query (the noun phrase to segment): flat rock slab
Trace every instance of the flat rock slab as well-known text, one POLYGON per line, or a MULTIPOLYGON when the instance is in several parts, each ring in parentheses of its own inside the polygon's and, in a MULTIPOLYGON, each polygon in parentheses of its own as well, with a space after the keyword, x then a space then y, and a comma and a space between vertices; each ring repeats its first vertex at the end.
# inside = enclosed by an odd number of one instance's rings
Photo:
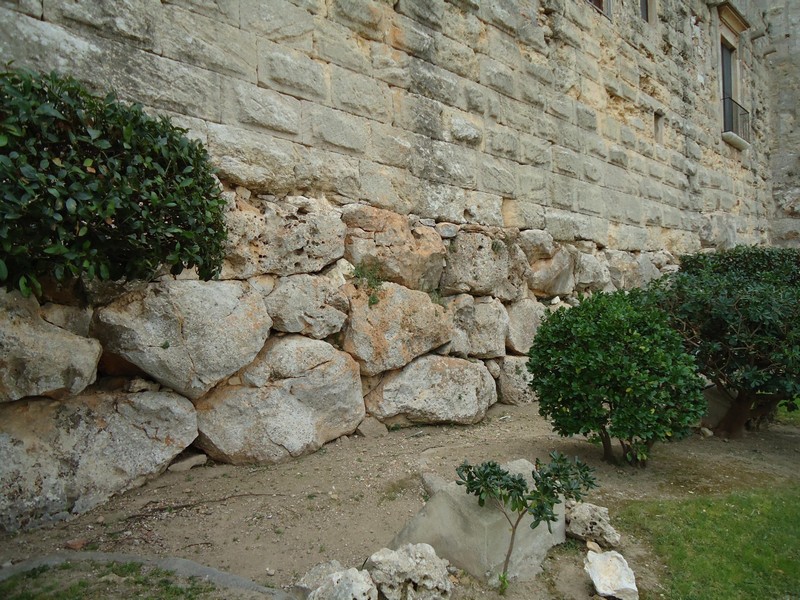
MULTIPOLYGON (((490 504, 480 507, 476 497, 467 493, 464 487, 452 481, 435 493, 422 509, 391 542, 390 547, 397 548, 409 543, 427 543, 435 549, 437 556, 444 558, 477 578, 484 580, 497 576, 501 571, 510 539, 510 527, 500 510, 490 504)), ((526 515, 518 526, 514 549, 509 566, 508 578, 523 581, 531 581, 542 569, 541 564, 550 548, 565 541, 565 525, 563 503, 554 507, 558 520, 551 524, 552 534, 544 523, 534 529, 530 529, 531 517, 526 515)), ((507 471, 524 475, 529 481, 534 465, 526 460, 522 459, 503 465, 507 471)))

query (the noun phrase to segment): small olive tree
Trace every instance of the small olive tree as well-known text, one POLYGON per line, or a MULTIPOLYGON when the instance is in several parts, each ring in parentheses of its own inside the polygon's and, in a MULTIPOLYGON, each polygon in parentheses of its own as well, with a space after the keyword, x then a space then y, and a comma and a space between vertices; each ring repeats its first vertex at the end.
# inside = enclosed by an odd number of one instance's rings
POLYGON ((665 314, 649 302, 647 296, 639 290, 597 295, 585 298, 574 308, 563 308, 548 316, 541 326, 529 352, 528 368, 532 376, 531 386, 539 397, 539 413, 551 420, 556 432, 563 436, 580 434, 602 443, 605 461, 614 461, 612 438, 617 438, 621 446, 623 459, 631 464, 644 465, 655 442, 674 439, 684 435, 704 412, 703 381, 697 373, 693 358, 684 350, 680 336, 669 327, 665 314))
POLYGON ((483 506, 488 501, 501 511, 511 528, 510 541, 499 578, 501 594, 508 587, 508 568, 513 551, 518 527, 524 517, 529 514, 532 518, 530 526, 533 530, 542 523, 547 523, 548 531, 552 532, 551 523, 558 520, 553 508, 564 499, 581 500, 586 492, 597 485, 593 476, 593 469, 576 458, 573 463, 563 455, 555 451, 550 454, 550 463, 544 464, 537 458, 531 475, 533 486, 529 487, 525 477, 519 474, 511 474, 494 461, 488 461, 476 466, 465 462, 456 469, 458 477, 457 484, 465 486, 467 493, 477 496, 479 505, 483 506))
POLYGON ((686 347, 696 358, 700 371, 730 398, 730 408, 717 427, 717 434, 733 437, 741 436, 747 423, 770 415, 780 403, 795 411, 800 400, 800 250, 756 247, 738 247, 731 250, 682 256, 680 271, 673 276, 652 285, 650 290, 656 303, 668 313, 670 324, 682 337, 686 347))
POLYGON ((25 295, 41 293, 40 278, 51 278, 60 281, 82 277, 106 279, 148 279, 164 264, 175 272, 195 266, 204 280, 216 276, 222 263, 226 235, 223 218, 224 203, 204 147, 188 139, 165 118, 151 118, 139 106, 119 103, 112 94, 101 98, 90 94, 73 78, 8 69, 0 75, 0 286, 19 289, 25 295))

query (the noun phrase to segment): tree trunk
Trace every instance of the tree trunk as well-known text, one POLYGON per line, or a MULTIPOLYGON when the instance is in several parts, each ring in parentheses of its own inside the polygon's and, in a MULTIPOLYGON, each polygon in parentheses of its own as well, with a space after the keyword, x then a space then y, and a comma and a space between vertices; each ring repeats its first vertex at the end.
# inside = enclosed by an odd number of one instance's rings
POLYGON ((723 418, 715 429, 715 434, 726 438, 735 439, 743 437, 746 424, 751 417, 751 412, 752 400, 749 394, 739 390, 736 399, 732 400, 731 405, 723 418))
POLYGON ((604 453, 603 460, 612 464, 616 462, 613 452, 613 449, 611 439, 608 433, 604 427, 600 429, 599 434, 602 442, 603 448, 604 453))

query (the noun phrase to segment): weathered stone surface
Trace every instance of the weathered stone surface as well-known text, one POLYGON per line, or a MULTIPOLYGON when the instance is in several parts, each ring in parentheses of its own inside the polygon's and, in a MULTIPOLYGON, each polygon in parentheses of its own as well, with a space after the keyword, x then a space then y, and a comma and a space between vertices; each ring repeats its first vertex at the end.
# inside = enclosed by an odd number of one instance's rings
POLYGON ((64 401, 56 401, 40 398, 0 405, 0 528, 12 531, 21 527, 34 526, 85 512, 105 501, 114 494, 137 486, 166 469, 172 459, 193 441, 197 434, 195 410, 188 400, 172 392, 148 392, 133 394, 88 392, 64 401))
POLYGON ((568 536, 584 541, 594 541, 603 547, 610 548, 616 547, 620 541, 620 536, 610 523, 608 509, 590 503, 580 502, 567 509, 566 515, 568 536))
POLYGON ((612 284, 618 289, 631 289, 644 286, 652 280, 660 277, 661 273, 647 257, 616 250, 606 250, 604 254, 607 261, 612 284))
POLYGON ((395 550, 385 548, 373 554, 367 562, 367 569, 378 588, 382 597, 388 600, 445 600, 449 598, 452 587, 447 569, 448 561, 438 557, 435 551, 429 544, 407 544, 395 550))
POLYGON ((454 332, 452 317, 442 306, 434 303, 426 293, 409 289, 396 284, 387 282, 380 285, 379 289, 369 290, 364 283, 359 290, 353 283, 342 288, 350 301, 350 318, 344 332, 342 348, 358 361, 363 375, 370 376, 406 365, 415 358, 451 340, 454 332))
POLYGON ((338 286, 328 277, 301 274, 280 278, 277 282, 274 289, 264 300, 267 310, 272 320, 274 330, 290 333, 298 333, 316 339, 322 339, 341 330, 347 317, 349 302, 345 295, 339 291, 338 286))
POLYGON ((472 424, 482 420, 488 408, 497 401, 495 382, 483 363, 449 357, 428 355, 416 359, 403 369, 385 374, 377 386, 365 395, 364 399, 368 412, 387 424, 434 423, 449 423, 472 424))
POLYGON ((270 339, 253 362, 239 373, 237 385, 220 385, 197 403, 199 437, 197 443, 212 459, 235 464, 273 463, 315 451, 328 441, 353 432, 365 416, 358 366, 350 356, 325 342, 296 335, 270 339))
POLYGON ((81 337, 89 337, 89 328, 93 313, 93 309, 89 307, 81 307, 50 303, 48 302, 40 307, 39 312, 42 319, 49 323, 74 334, 81 337))
POLYGON ((68 394, 76 394, 95 381, 97 367, 102 351, 100 344, 95 340, 82 337, 47 322, 40 317, 38 303, 33 297, 25 299, 18 291, 8 292, 0 289, 0 403, 17 400, 29 396, 39 396, 62 397, 68 394))
POLYGON ((309 571, 298 581, 292 587, 292 589, 298 597, 307 598, 310 593, 323 585, 329 576, 346 570, 337 559, 328 562, 319 564, 315 566, 309 571))
POLYGON ((445 304, 448 310, 453 316, 455 331, 448 354, 464 357, 491 358, 505 355, 505 342, 508 330, 509 318, 503 305, 499 300, 489 297, 475 298, 467 293, 445 299, 445 304))
POLYGON ((506 339, 506 348, 508 352, 522 355, 526 355, 531 346, 537 330, 547 312, 546 306, 532 299, 525 298, 507 306, 508 322, 508 331, 506 339))
MULTIPOLYGON (((428 543, 435 549, 437 555, 482 580, 499 574, 508 548, 510 529, 504 515, 488 502, 481 508, 476 497, 467 493, 464 488, 451 481, 433 496, 422 509, 391 542, 390 546, 396 548, 409 543, 428 543)), ((541 570, 541 563, 552 546, 565 541, 563 504, 557 504, 555 510, 558 521, 551 523, 552 533, 548 532, 547 525, 542 523, 535 529, 530 529, 531 517, 527 515, 519 524, 508 572, 509 578, 524 581, 532 580, 541 570)), ((510 472, 524 475, 531 486, 531 473, 534 467, 529 461, 522 459, 501 466, 510 472)))
POLYGON ((536 395, 530 387, 531 376, 527 368, 527 357, 509 355, 500 360, 501 372, 497 379, 498 389, 498 401, 504 404, 518 405, 531 403, 537 400, 536 395))
POLYGON ((347 570, 331 574, 326 578, 320 587, 315 590, 308 596, 308 600, 378 600, 378 591, 368 572, 351 568, 347 570))
POLYGON ((357 429, 357 433, 366 438, 382 437, 388 434, 388 429, 385 425, 375 418, 367 415, 357 429))
POLYGON ((547 258, 552 258, 556 250, 556 246, 552 235, 548 231, 537 229, 530 229, 519 232, 519 244, 526 256, 529 262, 533 263, 539 260, 547 258))
POLYGON ((275 193, 288 192, 294 188, 296 180, 294 171, 297 158, 293 144, 287 141, 278 139, 261 132, 210 123, 208 127, 208 149, 214 165, 219 171, 219 177, 232 183, 243 186, 255 192, 275 193))
POLYGON ((604 597, 616 598, 620 600, 638 600, 639 596, 635 581, 635 576, 622 555, 615 551, 604 552, 599 554, 590 550, 587 554, 584 566, 592 581, 598 594, 604 597))
POLYGON ((378 268, 382 278, 412 289, 431 291, 437 288, 444 265, 446 250, 441 238, 434 228, 418 224, 412 228, 407 218, 392 212, 363 205, 348 205, 343 208, 342 218, 348 228, 345 243, 345 258, 355 265, 371 265, 378 268))
POLYGON ((575 276, 575 289, 580 292, 591 291, 614 291, 611 282, 611 276, 608 267, 596 257, 594 255, 580 252, 576 252, 574 278, 575 276))
POLYGON ((555 253, 552 258, 539 260, 531 265, 532 272, 528 280, 528 286, 538 297, 548 297, 571 294, 575 289, 574 260, 570 252, 565 248, 561 247, 555 253))
POLYGON ((246 283, 233 281, 213 282, 189 281, 173 281, 149 285, 143 293, 134 292, 95 312, 91 328, 93 334, 102 342, 105 351, 123 358, 137 366, 157 381, 192 399, 197 399, 219 382, 253 360, 268 337, 271 321, 261 296, 246 283))
POLYGON ((447 258, 447 264, 440 283, 442 293, 447 295, 463 293, 468 293, 478 296, 493 296, 504 301, 512 301, 522 298, 525 292, 525 277, 528 265, 523 253, 517 244, 512 230, 486 229, 476 231, 460 230, 454 239, 450 241, 447 258))
POLYGON ((344 256, 345 225, 341 220, 341 212, 325 200, 294 196, 276 202, 257 199, 252 202, 260 204, 261 211, 254 205, 239 201, 239 210, 227 213, 228 237, 225 268, 222 277, 243 279, 259 274, 271 273, 284 276, 301 273, 315 273, 344 256))

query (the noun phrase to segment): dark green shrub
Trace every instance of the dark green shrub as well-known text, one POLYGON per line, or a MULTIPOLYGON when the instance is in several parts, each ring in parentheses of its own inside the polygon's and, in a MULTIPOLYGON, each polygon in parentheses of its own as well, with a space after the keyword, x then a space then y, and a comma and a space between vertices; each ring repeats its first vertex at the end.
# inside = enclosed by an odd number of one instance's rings
POLYGON ((800 251, 793 249, 738 247, 732 250, 681 257, 681 271, 668 279, 653 285, 651 291, 656 301, 669 315, 671 325, 681 334, 687 348, 695 357, 702 373, 730 398, 732 406, 717 428, 719 434, 735 437, 741 435, 747 423, 771 414, 780 403, 790 410, 796 409, 800 394, 800 251))
POLYGON ((683 348, 681 338, 668 325, 665 314, 651 304, 639 289, 627 293, 597 294, 583 299, 578 306, 568 309, 563 308, 550 315, 540 327, 529 352, 528 368, 532 375, 531 386, 539 397, 541 415, 550 419, 556 432, 564 436, 581 434, 602 442, 605 460, 614 461, 611 438, 618 438, 624 459, 632 464, 644 464, 654 442, 679 438, 703 415, 702 380, 697 373, 693 359, 683 348))
POLYGON ((140 106, 119 103, 112 94, 102 98, 91 96, 75 79, 10 70, 0 74, 0 284, 27 294, 40 291, 39 278, 68 279, 82 277, 106 279, 149 279, 161 265, 169 265, 174 272, 195 266, 205 280, 217 274, 222 261, 225 232, 222 215, 224 204, 202 145, 188 139, 164 117, 155 119, 145 114, 140 106))

